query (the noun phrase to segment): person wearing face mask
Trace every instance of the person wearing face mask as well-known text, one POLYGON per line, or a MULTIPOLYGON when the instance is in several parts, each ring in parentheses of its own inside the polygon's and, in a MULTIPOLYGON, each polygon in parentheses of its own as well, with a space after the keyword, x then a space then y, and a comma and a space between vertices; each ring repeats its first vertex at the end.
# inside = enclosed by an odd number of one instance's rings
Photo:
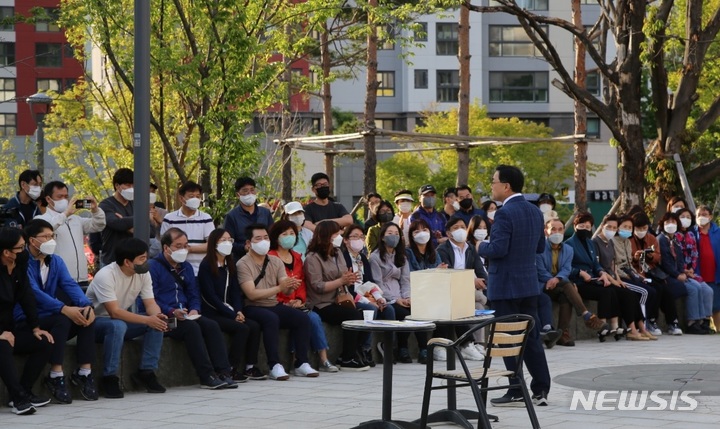
POLYGON ((378 224, 374 217, 377 211, 378 206, 383 199, 378 193, 372 192, 367 194, 365 198, 367 203, 367 214, 366 219, 364 223, 365 231, 372 226, 378 224))
POLYGON ((638 341, 656 340, 657 338, 646 330, 645 319, 642 308, 647 303, 648 293, 643 287, 622 280, 615 262, 615 249, 613 240, 618 230, 618 217, 613 214, 606 215, 601 226, 601 233, 591 240, 595 244, 600 264, 609 277, 613 290, 617 296, 620 314, 628 329, 622 334, 616 333, 616 341, 624 334, 627 340, 638 341))
POLYGON ((696 270, 713 290, 713 303, 712 307, 715 330, 720 329, 720 228, 712 221, 713 217, 712 209, 706 205, 701 205, 696 209, 697 217, 697 228, 695 232, 698 245, 698 265, 696 270))
MULTIPOLYGON (((484 241, 488 241, 491 227, 491 224, 485 214, 481 215, 472 216, 468 225, 468 235, 467 242, 477 250, 479 248, 479 244, 484 241)), ((481 256, 480 258, 485 266, 485 262, 481 256)))
POLYGON ((614 261, 620 281, 622 281, 644 289, 647 294, 646 301, 640 303, 642 312, 646 319, 645 324, 647 332, 656 337, 662 335, 662 332, 657 325, 658 309, 658 291, 652 283, 652 280, 648 278, 642 273, 636 270, 632 263, 632 247, 630 239, 633 234, 633 222, 632 217, 625 215, 618 218, 618 228, 617 233, 612 237, 614 252, 614 261))
POLYGON ((163 235, 170 227, 175 227, 181 230, 187 234, 189 244, 187 260, 192 266, 195 276, 197 276, 200 263, 207 253, 207 238, 214 229, 212 217, 199 209, 202 203, 202 187, 193 181, 189 181, 182 185, 178 190, 178 196, 182 205, 180 209, 167 214, 162 221, 160 232, 163 235))
MULTIPOLYGON (((311 332, 310 343, 312 350, 317 351, 320 361, 319 370, 325 372, 338 372, 338 368, 329 361, 327 351, 329 347, 321 318, 316 312, 307 311, 307 292, 302 255, 292 250, 298 238, 298 228, 296 224, 287 220, 281 220, 273 225, 269 232, 270 248, 269 255, 278 257, 284 263, 287 276, 300 280, 300 285, 288 295, 281 293, 277 294, 277 299, 281 304, 304 311, 309 317, 311 324, 311 332)), ((294 353, 294 344, 291 343, 291 349, 294 353)))
POLYGON ((94 197, 86 197, 90 202, 90 218, 78 216, 75 207, 76 197, 69 198, 68 189, 64 182, 52 181, 45 185, 43 193, 45 197, 40 201, 42 205, 47 207, 44 214, 37 216, 36 219, 42 219, 50 223, 57 236, 57 246, 55 254, 63 260, 71 276, 83 289, 89 285, 88 274, 88 264, 84 247, 84 235, 100 232, 105 228, 105 213, 99 209, 94 197))
POLYGON ((155 301, 147 256, 148 247, 146 242, 135 237, 120 241, 115 248, 115 261, 103 267, 94 277, 86 293, 87 298, 91 301, 96 315, 95 324, 96 342, 103 344, 103 375, 101 382, 105 398, 123 398, 124 394, 120 384, 119 371, 124 341, 142 336, 142 345, 141 358, 138 372, 131 375, 132 379, 151 393, 163 393, 166 389, 158 382, 155 372, 158 368, 164 333, 168 329, 167 316, 163 314, 155 301), (146 312, 138 313, 127 310, 133 306, 139 297, 146 312))
POLYGON ((199 267, 198 280, 202 301, 201 306, 203 317, 212 319, 219 325, 220 329, 230 337, 228 352, 229 361, 233 368, 229 376, 238 384, 249 380, 263 380, 268 377, 257 367, 260 338, 260 327, 258 323, 245 317, 243 310, 243 297, 237 280, 237 271, 232 254, 232 239, 229 233, 221 227, 210 233, 207 244, 209 249, 215 249, 208 252, 199 267), (240 367, 243 356, 246 363, 244 367, 240 367))
POLYGON ((445 226, 446 222, 443 216, 435 209, 436 201, 436 190, 433 185, 428 184, 423 186, 419 189, 420 203, 418 208, 414 211, 410 217, 410 222, 421 219, 425 220, 430 226, 433 244, 437 245, 447 240, 445 233, 445 226))
MULTIPOLYGON (((99 206, 105 214, 106 226, 102 233, 102 242, 101 261, 104 266, 115 261, 114 250, 116 245, 122 240, 133 237, 134 213, 134 181, 133 170, 126 168, 120 168, 113 175, 114 194, 100 202, 99 206)), ((150 236, 155 237, 158 226, 151 212, 146 215, 150 222, 150 236)))
POLYGON ((666 212, 658 223, 663 232, 658 238, 661 254, 661 269, 667 276, 668 290, 677 298, 686 296, 686 315, 688 327, 685 332, 689 334, 709 334, 709 321, 704 320, 712 316, 713 291, 707 284, 699 282, 686 272, 685 258, 682 249, 675 236, 678 228, 679 218, 676 213, 666 212))
POLYGON ((3 209, 16 209, 17 213, 14 220, 15 225, 8 224, 7 226, 16 226, 22 228, 22 226, 41 213, 35 201, 41 196, 43 179, 39 170, 24 170, 19 176, 18 181, 19 191, 3 205, 3 209))
POLYGON ((457 200, 460 207, 453 216, 462 219, 465 224, 468 225, 473 216, 484 216, 485 212, 474 206, 472 191, 470 187, 466 185, 461 185, 457 187, 457 200))
MULTIPOLYGON (((337 303, 337 297, 339 293, 351 292, 351 288, 362 278, 362 271, 354 271, 352 267, 348 267, 341 250, 343 239, 339 225, 333 221, 322 221, 316 225, 313 238, 309 246, 304 266, 308 300, 307 304, 310 309, 320 315, 321 319, 326 323, 334 325, 341 325, 344 320, 362 320, 362 314, 353 306, 345 306, 337 303)), ((339 361, 340 371, 364 371, 370 368, 362 359, 362 352, 367 334, 343 329, 342 336, 342 349, 339 361)))
POLYGON ((460 205, 457 198, 457 189, 453 187, 444 189, 446 190, 443 193, 443 200, 444 204, 443 209, 441 213, 447 222, 456 212, 460 210, 460 205))
POLYGON ((684 197, 678 196, 673 196, 668 202, 666 211, 677 214, 680 209, 688 208, 688 205, 684 197))
POLYGON ((558 216, 557 212, 554 210, 556 206, 556 202, 555 198, 552 194, 546 193, 540 194, 536 203, 543 214, 544 220, 546 222, 551 219, 557 218, 558 216))
MULTIPOLYGON (((383 296, 394 309, 396 320, 403 320, 411 314, 410 279, 410 271, 401 230, 396 224, 391 222, 384 225, 380 232, 382 244, 370 255, 369 260, 373 278, 382 291, 383 296)), ((409 352, 408 345, 409 333, 397 333, 397 343, 399 352, 398 360, 403 363, 413 363, 409 352)), ((427 364, 427 335, 423 332, 415 332, 419 350, 418 363, 427 364)), ((385 362, 392 360, 393 350, 385 350, 383 343, 379 342, 377 347, 385 362)))
POLYGON ((415 271, 434 268, 447 268, 447 264, 443 263, 437 253, 435 247, 432 242, 429 225, 424 220, 420 219, 410 224, 409 233, 409 245, 406 249, 406 256, 410 266, 410 272, 415 271))
POLYGON ((245 314, 247 318, 256 321, 260 326, 263 333, 263 342, 270 370, 269 377, 274 380, 288 380, 289 376, 280 362, 279 349, 279 329, 289 329, 292 340, 295 345, 295 358, 293 374, 300 377, 316 377, 320 374, 308 364, 308 347, 311 335, 311 323, 308 315, 300 309, 281 304, 276 297, 280 293, 289 296, 301 286, 301 280, 287 275, 283 262, 277 257, 268 255, 271 245, 267 229, 263 224, 254 224, 247 227, 245 234, 249 251, 237 264, 238 281, 246 299, 245 304, 245 314))
POLYGON ((187 353, 200 380, 201 388, 210 389, 238 387, 231 375, 232 368, 229 361, 224 339, 218 323, 207 317, 201 317, 201 304, 200 291, 191 265, 186 260, 189 252, 188 238, 184 231, 174 227, 167 230, 161 237, 162 252, 150 261, 150 271, 155 299, 162 313, 177 320, 177 327, 167 332, 166 336, 185 343, 187 353))
MULTIPOLYGON (((387 201, 382 201, 378 207, 375 217, 377 224, 369 228, 366 239, 366 244, 368 253, 372 253, 377 248, 379 240, 379 233, 383 225, 389 222, 392 222, 396 216, 391 203, 387 201)), ((407 222, 407 223, 409 227, 409 222, 407 222)))
POLYGON ((319 172, 312 175, 311 180, 312 189, 316 197, 313 201, 305 206, 305 212, 306 222, 302 225, 314 230, 318 222, 325 220, 331 220, 337 223, 343 228, 353 223, 353 218, 342 204, 333 200, 330 196, 330 185, 329 178, 325 173, 319 172))
POLYGON ((299 202, 294 201, 287 203, 284 207, 284 215, 283 219, 288 220, 295 224, 298 229, 297 241, 295 246, 291 249, 301 255, 303 261, 304 261, 308 246, 313 236, 313 231, 303 225, 305 224, 305 213, 302 204, 299 202))
MULTIPOLYGON (((62 259, 54 255, 57 245, 52 227, 49 223, 41 219, 34 219, 25 225, 24 232, 28 238, 27 245, 30 256, 28 264, 28 278, 37 303, 37 310, 41 328, 50 332, 55 340, 49 356, 50 372, 44 383, 56 401, 66 405, 73 401, 67 386, 63 366, 66 344, 69 339, 77 337, 77 352, 76 356, 78 367, 71 375, 72 382, 79 386, 83 397, 87 400, 98 400, 98 393, 91 372, 91 365, 95 360, 95 327, 93 323, 95 316, 91 304, 76 281, 71 277, 62 259)), ((27 316, 18 306, 13 314, 17 323, 25 322, 27 316)))
POLYGON ((491 225, 494 221, 495 214, 499 207, 492 199, 487 199, 482 203, 481 208, 485 213, 491 225))
POLYGON ((394 198, 394 202, 397 208, 396 214, 392 220, 392 222, 400 226, 404 236, 406 247, 408 244, 408 234, 409 226, 411 222, 410 218, 412 214, 414 200, 409 190, 405 189, 396 192, 394 198))
POLYGON ((12 412, 18 415, 28 415, 36 412, 36 408, 44 406, 50 402, 49 398, 33 394, 32 388, 47 363, 54 339, 49 333, 40 328, 34 294, 29 283, 27 273, 28 253, 25 249, 26 245, 22 230, 15 227, 1 227, 0 232, 0 378, 8 391, 12 412), (18 305, 26 315, 24 323, 20 324, 13 319, 13 311, 18 305), (16 355, 21 355, 27 358, 21 377, 16 364, 16 355))
MULTIPOLYGON (((437 247, 437 252, 442 262, 450 269, 473 269, 475 276, 474 283, 476 294, 476 303, 483 306, 488 302, 484 292, 487 288, 488 275, 481 259, 477 253, 476 247, 468 242, 468 232, 464 221, 459 217, 451 217, 445 227, 449 239, 437 247)), ((473 360, 483 360, 484 350, 481 346, 474 344, 469 340, 461 352, 466 359, 473 360)), ((461 335, 469 328, 466 326, 455 326, 457 336, 461 335)), ((438 329, 441 337, 450 337, 446 329, 438 329)), ((433 356, 437 360, 443 360, 444 357, 433 356)))
POLYGON ((235 191, 239 201, 239 205, 226 214, 223 228, 228 231, 234 240, 233 247, 233 254, 236 260, 239 260, 246 252, 245 244, 248 239, 245 234, 248 226, 255 224, 261 224, 266 226, 266 228, 270 228, 274 222, 270 210, 257 204, 257 197, 256 184, 255 180, 249 177, 239 177, 235 183, 235 191))

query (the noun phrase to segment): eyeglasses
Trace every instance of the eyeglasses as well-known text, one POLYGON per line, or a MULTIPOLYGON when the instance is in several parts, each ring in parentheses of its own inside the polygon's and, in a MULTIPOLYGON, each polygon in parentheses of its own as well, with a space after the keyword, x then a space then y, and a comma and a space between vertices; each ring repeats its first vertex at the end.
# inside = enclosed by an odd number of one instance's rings
POLYGON ((313 186, 317 189, 318 188, 325 187, 329 187, 329 182, 323 182, 325 183, 320 182, 318 183, 317 183, 313 186))
POLYGON ((46 240, 55 239, 57 238, 57 234, 55 233, 52 234, 38 235, 33 238, 39 239, 43 239, 46 240))
POLYGON ((24 244, 20 246, 13 247, 11 250, 15 251, 16 250, 23 251, 25 248, 25 244, 24 244))

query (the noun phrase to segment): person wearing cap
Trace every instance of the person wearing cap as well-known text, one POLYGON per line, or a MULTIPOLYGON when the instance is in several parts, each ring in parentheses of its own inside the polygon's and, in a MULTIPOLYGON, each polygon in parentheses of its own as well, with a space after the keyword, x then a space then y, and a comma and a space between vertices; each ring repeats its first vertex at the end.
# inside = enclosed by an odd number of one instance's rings
POLYGON ((457 200, 457 189, 453 187, 445 188, 444 194, 443 192, 444 206, 443 210, 441 213, 447 222, 460 208, 459 202, 457 200))
POLYGON ((308 246, 314 234, 312 230, 303 225, 305 222, 305 212, 301 203, 295 201, 287 203, 284 207, 284 218, 294 223, 298 228, 297 241, 292 250, 300 254, 304 262, 308 246))
POLYGON ((368 209, 368 213, 364 225, 365 229, 365 233, 367 233, 368 229, 378 223, 374 219, 375 214, 376 216, 377 209, 382 199, 381 195, 377 193, 369 192, 365 198, 367 202, 368 209))
POLYGON ((408 237, 410 224, 410 217, 412 213, 412 208, 414 201, 410 191, 406 189, 404 189, 397 192, 394 197, 394 201, 398 209, 392 221, 394 223, 398 225, 403 233, 404 240, 407 246, 409 245, 409 241, 408 237))
POLYGON ((257 203, 257 197, 256 184, 255 180, 249 177, 239 177, 235 183, 235 191, 240 203, 226 215, 224 223, 224 229, 228 231, 234 240, 233 245, 233 255, 237 261, 246 253, 245 245, 247 240, 245 233, 247 226, 255 224, 262 224, 269 228, 274 222, 272 215, 269 209, 263 207, 259 207, 257 203))
POLYGON ((330 187, 329 178, 326 173, 318 172, 311 177, 311 181, 312 189, 316 196, 315 200, 305 206, 305 221, 304 226, 314 231, 316 224, 323 220, 333 220, 342 228, 353 224, 353 219, 345 207, 340 203, 336 202, 330 198, 330 187))
POLYGON ((539 208, 543 214, 545 223, 549 220, 554 219, 558 217, 557 212, 554 210, 556 205, 556 201, 553 195, 546 193, 542 193, 539 197, 537 203, 539 208))
POLYGON ((435 209, 436 201, 436 190, 432 184, 426 184, 421 187, 419 191, 420 201, 420 206, 414 211, 410 217, 410 222, 420 219, 425 220, 430 226, 433 242, 435 244, 441 243, 447 240, 445 233, 445 218, 435 209))
POLYGON ((473 203, 473 197, 471 188, 466 185, 458 185, 456 193, 457 199, 460 209, 455 212, 454 216, 462 219, 468 226, 473 216, 479 215, 480 216, 485 216, 485 214, 482 210, 475 207, 473 203))

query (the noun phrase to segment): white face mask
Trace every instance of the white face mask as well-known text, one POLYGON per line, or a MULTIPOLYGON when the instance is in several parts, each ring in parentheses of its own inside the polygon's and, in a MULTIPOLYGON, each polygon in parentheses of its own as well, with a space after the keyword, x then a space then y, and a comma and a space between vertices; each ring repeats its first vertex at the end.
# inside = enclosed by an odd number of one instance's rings
POLYGON ((458 243, 462 243, 466 241, 467 237, 467 231, 464 229, 458 229, 454 231, 452 231, 451 235, 454 241, 458 243))
POLYGON ((134 199, 134 188, 127 188, 121 190, 120 194, 125 200, 129 201, 133 201, 134 199))
POLYGON ((181 263, 185 262, 186 259, 189 252, 189 250, 187 249, 178 249, 180 250, 175 250, 171 252, 171 259, 177 263, 181 263))
POLYGON ((364 249, 365 243, 363 240, 359 239, 352 239, 350 240, 349 241, 350 247, 354 252, 358 253, 364 249))
POLYGON ((706 224, 710 223, 710 218, 708 217, 703 216, 699 216, 698 215, 697 220, 698 225, 703 226, 708 225, 706 224))
POLYGON ((419 231, 413 235, 414 241, 419 244, 425 244, 429 242, 430 238, 430 232, 428 231, 419 231))
POLYGON ((263 240, 259 242, 255 242, 251 243, 251 248, 253 251, 259 255, 263 256, 267 254, 270 248, 270 241, 268 240, 263 240))
POLYGON ((664 226, 664 231, 669 234, 674 234, 677 230, 677 224, 671 223, 666 223, 664 226))
POLYGON ((59 200, 56 200, 58 201, 53 200, 53 210, 59 213, 63 213, 68 207, 69 203, 67 199, 63 199, 59 200))
POLYGON ((257 199, 257 195, 253 194, 249 194, 247 195, 243 195, 239 197, 240 202, 245 206, 250 206, 254 205, 257 199))
POLYGON ((194 197, 190 198, 185 201, 185 206, 192 210, 198 210, 201 204, 201 199, 194 197))
POLYGON ((552 205, 550 204, 540 204, 539 207, 540 210, 543 214, 551 211, 552 209, 552 205))
POLYGON ((298 215, 291 215, 289 216, 289 220, 299 227, 302 226, 305 221, 305 216, 302 214, 298 215))
POLYGON ((149 195, 149 203, 154 205, 157 200, 157 194, 152 192, 149 195))
POLYGON ((563 233, 553 233, 548 236, 548 240, 553 244, 559 244, 563 241, 564 235, 563 233))
POLYGON ((452 206, 455 211, 459 211, 461 207, 458 201, 454 201, 452 204, 452 206))
POLYGON ((410 202, 400 202, 398 206, 400 211, 403 213, 408 213, 411 211, 412 207, 412 203, 410 202))
POLYGON ((223 241, 223 242, 218 243, 216 247, 217 252, 224 256, 227 256, 231 254, 233 245, 231 242, 227 241, 223 241))
POLYGON ((681 218, 680 220, 682 228, 688 228, 691 226, 692 220, 689 218, 681 218))
POLYGON ((487 212, 487 216, 490 220, 494 220, 495 215, 496 211, 489 211, 491 212, 487 212))
POLYGON ((333 247, 338 248, 342 245, 343 239, 341 235, 337 235, 332 239, 332 243, 333 247))
POLYGON ((608 241, 612 240, 615 235, 616 235, 616 231, 605 230, 604 228, 603 232, 605 237, 608 241))
POLYGON ((28 190, 27 193, 29 197, 33 200, 35 200, 40 197, 42 190, 43 189, 39 186, 30 185, 28 190))
POLYGON ((642 239, 646 236, 647 232, 648 231, 635 231, 634 234, 635 234, 637 238, 642 239))
POLYGON ((482 241, 487 237, 488 233, 487 229, 476 229, 473 234, 474 238, 478 241, 482 241))
POLYGON ((57 244, 55 240, 51 239, 41 244, 39 247, 40 252, 45 255, 53 255, 55 251, 57 244))

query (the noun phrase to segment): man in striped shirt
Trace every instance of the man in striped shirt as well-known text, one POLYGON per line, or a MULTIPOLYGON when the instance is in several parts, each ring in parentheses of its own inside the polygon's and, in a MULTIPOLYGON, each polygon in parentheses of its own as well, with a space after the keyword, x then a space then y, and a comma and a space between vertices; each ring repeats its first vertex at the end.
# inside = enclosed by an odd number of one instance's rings
POLYGON ((188 181, 179 188, 178 193, 182 205, 180 209, 176 211, 168 213, 164 218, 161 227, 161 235, 170 228, 175 227, 186 233, 188 237, 189 253, 186 260, 192 265, 195 276, 197 275, 200 263, 205 256, 207 251, 207 237, 215 228, 213 221, 210 215, 199 210, 202 200, 202 186, 192 181, 188 181))

